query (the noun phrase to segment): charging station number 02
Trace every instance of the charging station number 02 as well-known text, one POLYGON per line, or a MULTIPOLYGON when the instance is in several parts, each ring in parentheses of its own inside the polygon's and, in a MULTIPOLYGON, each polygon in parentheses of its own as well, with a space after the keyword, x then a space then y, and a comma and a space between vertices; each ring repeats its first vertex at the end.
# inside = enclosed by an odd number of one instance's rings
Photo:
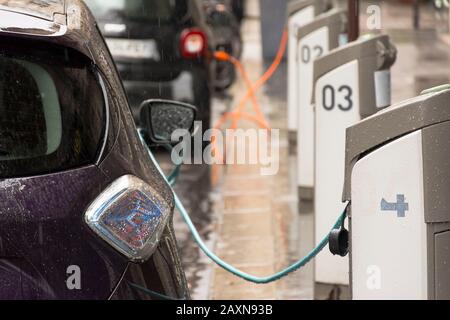
POLYGON ((301 58, 301 62, 304 64, 308 64, 321 57, 324 53, 324 49, 321 45, 316 45, 312 47, 308 45, 303 45, 301 49, 301 54, 300 52, 301 58))

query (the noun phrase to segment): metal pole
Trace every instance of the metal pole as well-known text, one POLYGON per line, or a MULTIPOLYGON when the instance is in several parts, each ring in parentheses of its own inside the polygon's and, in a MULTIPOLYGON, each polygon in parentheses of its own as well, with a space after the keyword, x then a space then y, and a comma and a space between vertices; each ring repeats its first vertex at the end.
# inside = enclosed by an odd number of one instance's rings
POLYGON ((413 16, 414 22, 414 29, 417 30, 420 28, 420 0, 415 0, 414 3, 414 18, 413 16))
POLYGON ((348 0, 348 6, 349 22, 348 37, 349 42, 357 40, 359 37, 360 31, 359 18, 360 14, 359 9, 359 0, 348 0))

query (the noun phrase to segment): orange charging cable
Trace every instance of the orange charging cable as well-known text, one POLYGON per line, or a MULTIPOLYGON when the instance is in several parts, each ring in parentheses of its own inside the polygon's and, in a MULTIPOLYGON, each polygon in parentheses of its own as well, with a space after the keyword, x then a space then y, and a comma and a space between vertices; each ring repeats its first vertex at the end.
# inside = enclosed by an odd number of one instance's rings
MULTIPOLYGON (((244 67, 240 61, 234 57, 223 51, 219 51, 212 53, 215 60, 232 63, 241 75, 247 87, 246 95, 241 99, 237 107, 233 110, 222 115, 214 125, 214 129, 220 130, 228 120, 232 120, 231 129, 233 130, 237 129, 239 121, 243 119, 253 122, 263 129, 271 130, 258 102, 255 94, 273 75, 275 73, 282 61, 287 48, 288 38, 288 30, 284 29, 277 55, 269 68, 258 81, 252 83, 244 67), (250 99, 251 99, 252 104, 255 115, 249 113, 245 111, 245 107, 250 99)), ((212 148, 215 158, 222 157, 218 153, 215 136, 212 136, 212 148)), ((223 160, 223 157, 219 159, 223 160)))
POLYGON ((238 121, 242 118, 245 118, 254 122, 263 128, 270 129, 268 126, 263 113, 257 100, 255 95, 258 90, 271 78, 278 68, 282 61, 287 48, 288 36, 288 32, 286 28, 283 33, 279 49, 275 58, 271 65, 261 78, 256 83, 252 84, 245 69, 239 60, 222 51, 216 52, 214 54, 214 59, 221 61, 227 61, 233 64, 242 76, 247 87, 247 93, 240 101, 236 109, 223 115, 218 121, 215 128, 219 129, 228 118, 233 117, 233 129, 235 129, 238 121), (249 99, 252 99, 253 109, 256 113, 256 117, 249 115, 244 112, 245 107, 249 99))

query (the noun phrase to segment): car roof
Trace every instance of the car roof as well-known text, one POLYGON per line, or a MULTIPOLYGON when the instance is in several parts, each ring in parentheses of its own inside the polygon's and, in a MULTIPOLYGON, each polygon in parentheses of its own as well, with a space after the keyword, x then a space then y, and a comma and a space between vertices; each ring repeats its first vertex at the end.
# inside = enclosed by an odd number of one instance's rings
POLYGON ((65 14, 65 0, 49 0, 45 1, 39 0, 40 1, 32 0, 0 0, 0 10, 11 11, 25 14, 51 21, 53 21, 55 14, 65 14))
POLYGON ((102 46, 101 36, 96 28, 96 22, 89 10, 82 0, 0 0, 0 37, 6 36, 38 41, 44 41, 71 48, 77 50, 95 61, 99 60, 96 54, 102 46))

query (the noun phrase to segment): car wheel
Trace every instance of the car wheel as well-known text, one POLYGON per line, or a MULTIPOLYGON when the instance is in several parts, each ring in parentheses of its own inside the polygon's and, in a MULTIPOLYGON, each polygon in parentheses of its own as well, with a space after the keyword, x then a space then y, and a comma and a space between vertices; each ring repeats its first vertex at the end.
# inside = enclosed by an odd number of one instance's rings
POLYGON ((216 72, 215 89, 220 92, 224 91, 232 86, 236 78, 236 71, 234 65, 228 62, 219 62, 217 63, 216 72))

